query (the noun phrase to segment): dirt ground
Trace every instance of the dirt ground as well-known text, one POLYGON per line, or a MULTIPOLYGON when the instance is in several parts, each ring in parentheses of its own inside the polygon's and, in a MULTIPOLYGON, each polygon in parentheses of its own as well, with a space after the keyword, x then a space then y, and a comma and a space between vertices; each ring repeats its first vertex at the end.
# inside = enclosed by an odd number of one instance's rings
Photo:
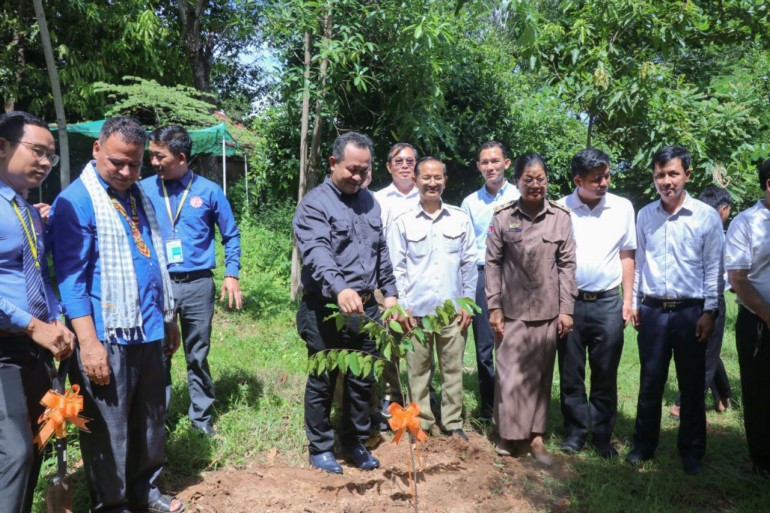
MULTIPOLYGON (((372 452, 381 460, 381 467, 369 473, 343 463, 344 475, 325 474, 308 466, 292 467, 281 464, 281 455, 272 450, 266 465, 252 465, 244 469, 226 469, 206 473, 179 486, 176 495, 187 503, 187 512, 200 513, 279 512, 322 513, 405 512, 414 511, 407 473, 408 446, 404 440, 399 446, 389 443, 390 436, 372 452)), ((417 478, 418 511, 422 513, 488 513, 544 511, 569 511, 569 504, 563 485, 569 474, 559 455, 554 455, 554 465, 546 468, 535 462, 531 457, 503 458, 496 455, 492 444, 480 434, 468 432, 469 444, 457 438, 435 437, 423 443, 420 449, 423 471, 417 478)))

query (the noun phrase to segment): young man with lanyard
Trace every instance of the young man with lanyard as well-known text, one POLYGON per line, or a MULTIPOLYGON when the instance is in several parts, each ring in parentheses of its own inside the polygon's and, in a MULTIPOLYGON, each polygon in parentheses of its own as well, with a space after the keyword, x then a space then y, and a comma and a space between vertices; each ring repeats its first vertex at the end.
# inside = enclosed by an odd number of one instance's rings
MULTIPOLYGON (((179 316, 187 369, 190 399, 189 416, 193 428, 209 436, 217 436, 212 424, 215 391, 207 359, 210 348, 211 325, 214 311, 215 286, 211 269, 215 268, 215 227, 219 228, 225 252, 225 276, 221 291, 221 301, 227 297, 229 308, 241 309, 242 299, 238 278, 240 266, 240 237, 230 205, 221 188, 213 182, 193 173, 189 168, 192 142, 186 130, 178 125, 168 125, 151 132, 149 146, 152 165, 158 175, 143 180, 141 184, 148 198, 155 208, 164 242, 177 312, 179 316)), ((167 373, 166 404, 168 408, 171 394, 170 356, 165 362, 167 373)))
POLYGON ((94 160, 88 163, 78 179, 63 191, 54 202, 50 218, 53 257, 63 305, 77 337, 76 362, 71 365, 70 380, 80 386, 84 401, 83 415, 93 419, 88 425, 90 433, 80 432, 81 450, 94 512, 127 513, 134 511, 181 513, 185 508, 183 502, 160 493, 155 483, 165 461, 165 418, 163 353, 172 354, 179 346, 179 331, 174 319, 174 304, 161 235, 154 209, 138 185, 147 135, 143 127, 133 118, 119 117, 106 120, 93 147, 94 160))
POLYGON ((55 152, 54 139, 45 122, 25 112, 18 111, 0 114, 0 244, 0 448, 0 504, 5 511, 29 512, 32 507, 33 495, 43 457, 33 443, 33 436, 38 430, 37 419, 45 409, 39 402, 51 386, 49 371, 52 356, 58 360, 67 359, 74 349, 74 336, 58 319, 60 308, 52 290, 45 255, 43 224, 35 209, 22 198, 24 192, 41 184, 59 159, 55 152))
POLYGON ((520 196, 519 190, 505 178, 505 173, 512 163, 504 146, 496 141, 487 141, 479 147, 476 166, 485 182, 484 186, 463 200, 461 207, 470 217, 475 233, 478 277, 476 286, 475 301, 482 309, 481 313, 474 316, 472 320, 472 326, 475 340, 480 398, 480 406, 479 419, 488 422, 492 420, 494 397, 495 369, 493 352, 494 344, 494 335, 490 326, 485 289, 485 268, 486 240, 495 207, 509 201, 517 200, 520 196))

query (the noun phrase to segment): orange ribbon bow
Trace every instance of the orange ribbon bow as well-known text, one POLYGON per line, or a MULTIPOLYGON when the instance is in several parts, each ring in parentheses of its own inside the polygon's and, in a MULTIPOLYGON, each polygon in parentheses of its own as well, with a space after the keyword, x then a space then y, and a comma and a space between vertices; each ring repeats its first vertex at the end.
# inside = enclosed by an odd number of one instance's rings
POLYGON ((63 395, 50 389, 39 402, 47 408, 37 420, 42 426, 33 441, 41 451, 53 434, 58 438, 66 438, 66 423, 68 422, 87 432, 86 424, 90 419, 78 415, 83 409, 83 397, 79 395, 79 385, 72 385, 63 395))
POLYGON ((404 432, 408 431, 412 433, 418 441, 424 441, 429 437, 421 428, 418 416, 421 410, 416 403, 412 402, 405 408, 397 403, 391 403, 388 410, 392 417, 387 421, 394 433, 393 443, 398 444, 404 432))

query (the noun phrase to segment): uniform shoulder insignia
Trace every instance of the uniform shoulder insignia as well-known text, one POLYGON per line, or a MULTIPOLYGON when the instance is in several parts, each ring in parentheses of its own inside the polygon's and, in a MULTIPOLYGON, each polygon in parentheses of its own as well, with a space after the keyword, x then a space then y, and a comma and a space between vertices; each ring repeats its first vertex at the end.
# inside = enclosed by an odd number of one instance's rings
POLYGON ((549 204, 554 207, 559 209, 567 213, 571 213, 571 209, 567 206, 563 204, 553 201, 549 200, 549 204))
POLYGON ((506 202, 499 205, 494 208, 494 213, 496 213, 500 211, 511 207, 515 204, 517 200, 513 200, 506 202))

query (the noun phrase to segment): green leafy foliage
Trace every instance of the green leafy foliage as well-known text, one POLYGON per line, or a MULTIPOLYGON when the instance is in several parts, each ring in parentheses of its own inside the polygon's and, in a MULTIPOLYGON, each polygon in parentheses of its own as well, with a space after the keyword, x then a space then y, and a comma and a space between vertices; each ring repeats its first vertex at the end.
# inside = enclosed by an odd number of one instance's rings
MULTIPOLYGON (((473 315, 480 312, 480 308, 471 298, 457 298, 445 302, 436 309, 436 313, 422 317, 421 326, 417 326, 405 331, 401 323, 394 319, 408 317, 405 311, 399 304, 387 309, 382 314, 382 319, 376 319, 365 316, 359 316, 359 329, 376 342, 377 356, 355 350, 340 350, 332 349, 319 352, 308 357, 307 367, 308 373, 319 374, 336 369, 343 373, 349 372, 358 377, 367 376, 373 371, 376 380, 381 376, 385 363, 394 357, 401 363, 407 352, 414 351, 414 343, 426 344, 428 336, 438 333, 444 327, 456 321, 459 308, 473 315)), ((351 316, 343 314, 336 304, 325 305, 331 312, 323 321, 334 320, 338 332, 347 329, 351 316)), ((403 393, 406 387, 399 383, 403 393)))

